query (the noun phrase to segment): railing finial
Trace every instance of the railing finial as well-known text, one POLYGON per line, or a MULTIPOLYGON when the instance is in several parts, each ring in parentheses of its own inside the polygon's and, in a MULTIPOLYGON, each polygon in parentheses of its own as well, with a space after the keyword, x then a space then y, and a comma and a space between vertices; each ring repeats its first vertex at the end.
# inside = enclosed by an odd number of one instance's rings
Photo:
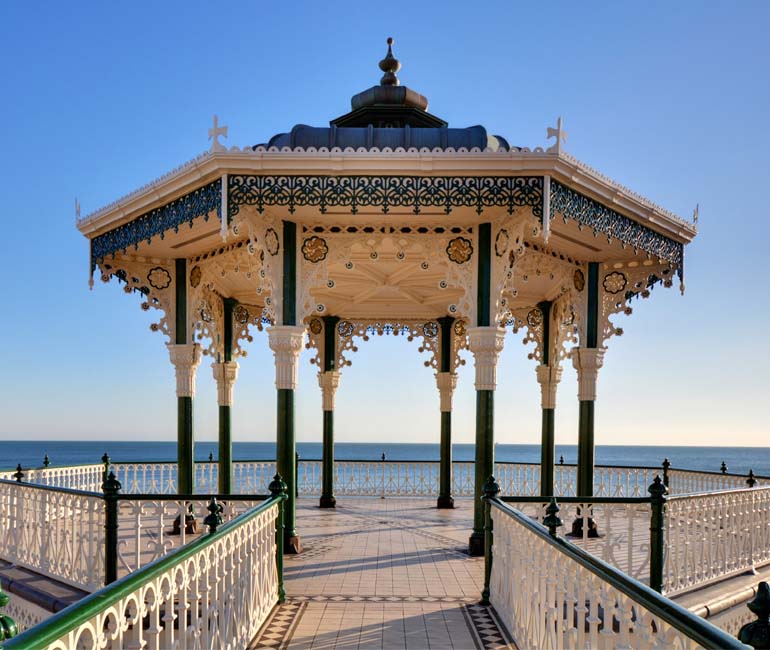
POLYGON ((757 620, 743 625, 737 634, 739 641, 755 648, 770 648, 770 623, 768 619, 770 616, 770 588, 767 582, 761 581, 757 588, 757 593, 754 599, 747 604, 748 609, 757 616, 757 620))
MULTIPOLYGON (((8 615, 0 615, 0 641, 8 640, 14 637, 18 634, 18 627, 15 621, 8 615)), ((10 597, 0 588, 0 607, 5 607, 10 601, 10 597)))
POLYGON ((46 454, 45 454, 43 462, 43 466, 47 469, 50 465, 50 460, 48 455, 46 454))
POLYGON ((725 461, 722 461, 720 469, 722 474, 726 474, 728 470, 728 466, 726 465, 725 461))
POLYGON ((500 492, 500 487, 493 476, 489 476, 486 480, 484 484, 482 489, 484 497, 489 498, 493 498, 497 496, 500 492))
POLYGON ((556 501, 555 497, 551 497, 550 502, 546 509, 546 515, 542 522, 548 529, 549 533, 552 537, 556 537, 557 533, 557 528, 564 524, 558 515, 560 509, 556 501))
POLYGON ((748 488, 753 488, 755 485, 757 481, 756 482, 755 476, 753 472, 753 469, 750 469, 748 474, 748 478, 746 480, 746 484, 750 487, 748 488))
POLYGON ((217 528, 223 521, 221 514, 223 510, 223 506, 217 502, 216 497, 212 496, 207 508, 210 514, 205 517, 203 523, 208 526, 210 534, 216 532, 217 528))
POLYGON ((662 481, 664 486, 668 487, 669 483, 669 471, 671 464, 667 456, 663 461, 662 465, 663 469, 663 477, 662 481))
POLYGON ((19 463, 16 468, 16 472, 12 475, 18 483, 21 483, 24 477, 24 473, 23 473, 21 464, 19 463))
POLYGON ((117 479, 114 472, 110 471, 104 481, 102 485, 102 490, 105 495, 117 495, 122 487, 121 483, 117 479))
POLYGON ((280 475, 281 474, 276 473, 272 482, 269 484, 268 489, 273 496, 277 496, 281 494, 286 494, 287 490, 287 486, 280 475))

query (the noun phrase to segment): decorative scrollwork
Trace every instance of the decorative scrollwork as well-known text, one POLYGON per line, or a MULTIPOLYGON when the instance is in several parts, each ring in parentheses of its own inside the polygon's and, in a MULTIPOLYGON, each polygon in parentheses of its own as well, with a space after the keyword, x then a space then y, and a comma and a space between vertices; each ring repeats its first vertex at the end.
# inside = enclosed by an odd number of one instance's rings
POLYGON ((151 269, 147 275, 147 280, 151 287, 160 290, 168 288, 173 280, 168 270, 162 267, 156 266, 151 269))
POLYGON ((624 274, 616 271, 614 271, 605 275, 603 281, 603 286, 606 293, 613 294, 617 294, 624 290, 627 284, 627 279, 624 274))
POLYGON ((314 264, 326 259, 329 249, 326 241, 322 238, 314 235, 305 239, 301 248, 304 259, 314 264))
POLYGON ((462 237, 456 237, 449 241, 446 248, 448 259, 457 264, 463 264, 469 260, 473 254, 473 245, 469 239, 462 237))

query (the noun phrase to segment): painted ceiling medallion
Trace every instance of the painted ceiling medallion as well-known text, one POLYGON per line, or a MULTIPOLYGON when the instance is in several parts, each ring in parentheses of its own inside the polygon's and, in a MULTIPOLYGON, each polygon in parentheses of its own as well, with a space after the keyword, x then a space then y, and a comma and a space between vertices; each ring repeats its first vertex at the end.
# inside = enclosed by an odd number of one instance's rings
POLYGON ((161 267, 154 267, 149 272, 147 278, 150 285, 154 288, 160 290, 165 289, 171 285, 171 275, 167 270, 161 267))
POLYGON ((197 288, 200 284, 202 276, 202 272, 200 267, 196 265, 197 266, 193 267, 190 273, 190 284, 192 288, 197 288))
POLYGON ((272 256, 278 255, 279 247, 279 241, 278 236, 276 232, 273 228, 269 228, 265 233, 265 243, 268 253, 272 256))
POLYGON ((527 315, 527 322, 530 327, 538 327, 542 325, 543 321, 543 313, 541 309, 537 308, 529 311, 527 315))
POLYGON ((616 271, 606 275, 603 281, 603 286, 606 292, 612 294, 617 294, 624 290, 627 284, 627 277, 622 273, 616 271))
POLYGON ((317 263, 325 259, 329 250, 328 246, 325 240, 315 235, 305 239, 302 246, 302 252, 304 259, 312 263, 317 263))
POLYGON ((502 229, 498 231, 495 241, 495 252, 498 257, 502 257, 508 248, 509 244, 510 238, 506 229, 502 229))
POLYGON ((463 237, 457 237, 449 241, 446 250, 447 254, 450 260, 458 264, 463 264, 469 260, 473 253, 473 247, 471 241, 463 237))
POLYGON ((309 326, 310 332, 316 335, 320 334, 323 330, 323 326, 321 320, 317 318, 313 318, 310 322, 309 326))
POLYGON ((246 324, 249 319, 249 313, 247 309, 241 305, 237 305, 233 311, 233 316, 236 322, 240 324, 246 324))
POLYGON ((573 275, 573 283, 575 288, 578 292, 582 292, 585 286, 585 277, 583 271, 579 269, 576 269, 573 275))

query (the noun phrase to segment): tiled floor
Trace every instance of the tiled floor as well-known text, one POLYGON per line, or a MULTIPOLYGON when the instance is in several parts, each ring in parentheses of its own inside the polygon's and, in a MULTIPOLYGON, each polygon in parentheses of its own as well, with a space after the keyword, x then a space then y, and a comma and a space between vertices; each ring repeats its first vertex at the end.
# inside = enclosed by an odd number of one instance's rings
POLYGON ((315 500, 301 498, 296 516, 305 552, 296 556, 286 556, 285 571, 287 602, 275 610, 251 648, 290 648, 294 650, 376 648, 384 650, 453 649, 465 650, 510 647, 490 608, 478 606, 483 578, 483 558, 470 558, 467 553, 467 543, 472 524, 472 501, 459 499, 455 510, 437 510, 433 499, 386 499, 340 498, 336 510, 320 510, 315 500))

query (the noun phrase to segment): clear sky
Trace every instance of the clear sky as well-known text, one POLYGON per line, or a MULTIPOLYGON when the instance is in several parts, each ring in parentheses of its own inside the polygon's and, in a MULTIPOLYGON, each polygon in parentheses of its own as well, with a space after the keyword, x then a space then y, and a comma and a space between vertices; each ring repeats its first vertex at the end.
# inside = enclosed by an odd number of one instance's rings
MULTIPOLYGON (((770 175, 769 2, 524 3, 520 2, 182 2, 64 3, 9 0, 0 4, 0 48, 4 155, 0 159, 3 225, 0 249, 4 312, 0 322, 0 436, 4 439, 174 439, 176 410, 173 374, 161 334, 152 334, 136 297, 125 295, 117 283, 87 288, 88 247, 74 225, 75 196, 87 214, 208 149, 207 130, 215 112, 229 128, 228 145, 255 144, 300 123, 322 126, 349 109, 349 96, 378 82, 386 37, 393 35, 403 83, 429 97, 431 111, 458 128, 478 124, 520 146, 544 146, 546 128, 562 115, 569 135, 565 149, 587 163, 687 219, 700 202, 700 234, 687 251, 687 293, 657 288, 650 300, 637 302, 631 318, 620 317, 626 335, 611 341, 599 382, 596 441, 601 444, 767 445, 770 440, 770 322, 768 179, 770 175)), ((439 441, 438 393, 414 345, 391 337, 362 345, 352 367, 344 371, 335 416, 338 441, 439 441)), ((501 443, 538 442, 540 426, 539 391, 520 336, 509 335, 499 366, 495 436, 501 443)), ((241 366, 234 410, 235 440, 274 440, 275 405, 273 359, 264 336, 257 336, 241 366)), ((297 403, 297 433, 300 441, 321 440, 321 402, 313 368, 304 354, 297 403)), ((556 419, 557 443, 577 442, 577 381, 570 365, 560 386, 556 419)), ((195 413, 198 440, 216 438, 216 392, 207 361, 200 368, 195 413)), ((461 372, 455 403, 455 442, 472 442, 474 427, 472 360, 461 372)))

